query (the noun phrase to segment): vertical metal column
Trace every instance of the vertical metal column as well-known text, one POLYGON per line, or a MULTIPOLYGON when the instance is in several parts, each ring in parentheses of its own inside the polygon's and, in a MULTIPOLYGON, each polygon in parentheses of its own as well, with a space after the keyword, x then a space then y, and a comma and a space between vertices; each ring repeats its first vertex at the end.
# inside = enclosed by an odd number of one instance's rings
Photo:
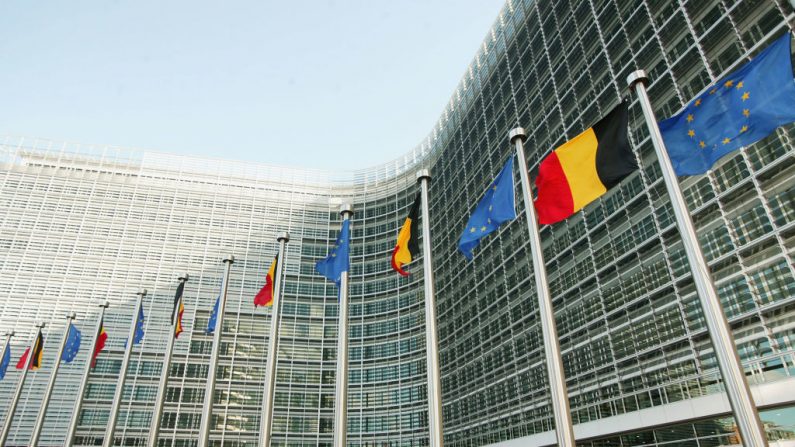
POLYGON ((217 366, 217 362, 220 350, 221 335, 223 331, 223 321, 232 263, 236 262, 234 256, 230 255, 221 261, 226 264, 225 269, 220 297, 217 317, 207 381, 207 389, 204 400, 198 447, 207 447, 209 444, 209 438, 212 422, 212 414, 217 366))
POLYGON ((520 175, 525 211, 529 234, 536 289, 539 304, 540 320, 544 342, 544 350, 548 376, 550 385, 550 395, 554 418, 557 444, 562 447, 575 447, 575 440, 563 365, 551 297, 548 285, 547 275, 536 214, 530 186, 529 175, 523 145, 527 137, 523 128, 515 128, 509 132, 509 140, 515 147, 520 175))
MULTIPOLYGON (((167 388, 168 378, 173 349, 176 337, 176 329, 179 318, 179 308, 183 300, 184 289, 174 306, 171 324, 171 331, 168 339, 164 358, 162 362, 162 368, 157 391, 148 441, 148 446, 156 446, 159 433, 164 402, 167 388)), ((178 278, 179 283, 183 286, 189 279, 189 275, 186 273, 178 278)))
POLYGON ((766 435, 750 391, 729 325, 718 298, 709 268, 698 241, 695 229, 680 188, 655 117, 645 86, 648 81, 645 71, 639 70, 630 74, 627 79, 629 88, 637 94, 657 157, 692 274, 728 397, 744 445, 755 447, 768 445, 766 435))
POLYGON ((111 406, 106 433, 103 442, 103 447, 111 447, 114 442, 115 433, 119 411, 123 395, 124 387, 126 381, 127 371, 131 356, 134 343, 134 339, 138 318, 143 304, 143 300, 147 293, 147 289, 140 289, 137 293, 138 297, 129 331, 124 355, 119 374, 120 376, 111 406))
POLYGON ((77 401, 71 419, 67 434, 65 439, 66 445, 71 445, 75 434, 87 382, 90 375, 92 359, 101 328, 103 323, 105 310, 109 307, 109 302, 106 300, 99 304, 100 314, 94 329, 94 340, 89 351, 89 355, 77 393, 77 401))
POLYGON ((261 417, 259 447, 269 447, 272 434, 272 421, 274 402, 276 371, 278 352, 279 330, 281 315, 281 284, 283 268, 285 257, 286 245, 289 241, 289 233, 283 232, 276 238, 279 243, 278 260, 275 273, 272 308, 272 318, 268 344, 268 356, 266 361, 265 382, 263 401, 263 412, 261 417))
POLYGON ((41 433, 49 402, 61 361, 66 342, 71 329, 72 323, 76 316, 75 312, 70 312, 66 317, 67 322, 66 327, 54 364, 53 369, 47 386, 36 422, 33 431, 30 442, 30 446, 37 446, 41 433))
MULTIPOLYGON (((23 389, 27 374, 33 359, 33 351, 37 339, 45 326, 45 322, 40 322, 35 325, 38 328, 37 333, 30 346, 26 364, 22 372, 13 397, 9 406, 4 424, 0 436, 0 446, 5 446, 10 430, 16 408, 23 389)), ((8 335, 9 342, 13 333, 8 335)))
POLYGON ((431 241, 429 207, 429 184, 431 177, 428 169, 422 169, 417 174, 417 179, 421 189, 422 233, 423 264, 424 272, 425 312, 426 340, 426 353, 428 392, 428 404, 430 439, 430 447, 444 447, 443 434, 440 371, 438 348, 437 322, 436 315, 434 280, 431 253, 431 241))
MULTIPOLYGON (((341 273, 339 292, 339 314, 337 359, 335 405, 334 440, 334 447, 347 447, 347 399, 348 377, 348 288, 349 273, 347 270, 341 273)), ((349 220, 353 214, 353 208, 351 204, 343 204, 340 209, 340 213, 344 221, 349 220)))

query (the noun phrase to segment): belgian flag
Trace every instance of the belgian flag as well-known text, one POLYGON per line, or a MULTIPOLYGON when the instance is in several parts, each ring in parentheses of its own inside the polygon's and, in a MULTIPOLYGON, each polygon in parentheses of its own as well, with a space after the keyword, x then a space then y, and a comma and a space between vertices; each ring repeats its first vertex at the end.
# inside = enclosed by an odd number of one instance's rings
POLYGON ((638 168, 628 142, 627 133, 628 119, 626 102, 622 102, 592 127, 557 148, 541 162, 535 183, 538 190, 538 196, 534 203, 537 211, 540 224, 551 224, 564 220, 602 195, 638 168))
MULTIPOLYGON (((29 369, 34 370, 39 369, 41 366, 43 354, 44 341, 43 336, 40 331, 32 348, 33 356, 29 369)), ((16 369, 24 369, 31 351, 31 347, 28 347, 23 354, 16 366, 16 369)))
POLYGON ((418 241, 418 215, 421 198, 421 194, 418 194, 402 227, 399 233, 396 245, 393 252, 391 262, 393 269, 403 276, 407 276, 410 274, 403 270, 402 266, 411 262, 419 252, 418 241))
POLYGON ((255 308, 259 306, 270 306, 273 304, 274 292, 274 284, 276 268, 278 263, 278 256, 276 256, 273 261, 267 274, 266 283, 254 298, 254 304, 255 308))
POLYGON ((181 281, 177 288, 175 295, 175 299, 174 308, 172 312, 172 321, 173 321, 175 311, 177 318, 174 335, 177 339, 184 330, 182 320, 185 308, 184 305, 184 300, 182 300, 182 296, 184 291, 185 282, 181 281))
POLYGON ((91 364, 91 368, 94 368, 96 365, 97 358, 99 354, 105 347, 108 336, 104 326, 104 320, 100 325, 100 329, 97 338, 92 356, 91 364))

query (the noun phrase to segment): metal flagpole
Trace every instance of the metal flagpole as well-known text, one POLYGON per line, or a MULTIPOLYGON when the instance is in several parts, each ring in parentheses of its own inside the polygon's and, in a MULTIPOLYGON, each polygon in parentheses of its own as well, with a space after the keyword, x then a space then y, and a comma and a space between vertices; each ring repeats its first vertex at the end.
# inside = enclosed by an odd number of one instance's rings
POLYGON ((690 216, 658 126, 645 86, 648 80, 645 71, 640 70, 629 74, 627 81, 630 89, 637 94, 657 157, 675 216, 677 225, 691 270, 723 380, 731 407, 744 445, 749 446, 767 446, 768 442, 751 394, 729 325, 718 298, 708 265, 701 250, 692 220, 690 216))
MULTIPOLYGON (((339 292, 339 314, 337 358, 336 379, 334 437, 334 447, 347 447, 347 399, 348 377, 348 286, 349 274, 347 270, 341 273, 339 292)), ((341 205, 340 213, 344 221, 350 220, 353 214, 353 206, 348 203, 341 205)))
POLYGON ((30 445, 35 447, 38 443, 46 414, 49 402, 61 361, 63 353, 73 321, 76 317, 75 312, 70 312, 66 317, 67 321, 66 328, 59 348, 49 382, 45 392, 38 416, 33 431, 30 442, 30 445))
MULTIPOLYGON (((163 406, 165 398, 172 354, 176 336, 176 329, 179 318, 179 309, 180 305, 183 301, 183 294, 180 294, 177 301, 174 305, 173 314, 171 324, 171 335, 168 339, 164 358, 162 362, 162 368, 155 402, 155 406, 152 417, 152 424, 150 428, 148 445, 152 446, 156 446, 160 428, 163 406)), ((186 273, 178 278, 179 282, 184 285, 189 280, 189 275, 186 273)))
POLYGON ((277 238, 279 245, 279 252, 274 281, 271 325, 268 344, 268 355, 266 363, 266 373, 265 387, 263 399, 263 412, 261 417, 259 447, 265 447, 269 446, 272 433, 272 420, 275 388, 275 384, 279 335, 279 329, 281 313, 281 283, 285 254, 286 245, 289 240, 289 233, 283 232, 277 238))
MULTIPOLYGON (((3 349, 2 353, 0 353, 0 360, 4 358, 8 349, 10 349, 10 345, 11 339, 15 334, 14 330, 10 330, 4 333, 6 337, 6 343, 3 349)), ((10 365, 10 358, 9 360, 9 367, 10 365)))
POLYGON ((89 355, 80 385, 78 389, 76 397, 77 401, 71 419, 65 441, 67 445, 71 445, 75 434, 83 399, 84 394, 88 379, 90 375, 92 359, 101 327, 103 322, 105 310, 109 307, 109 302, 106 300, 99 304, 100 310, 100 314, 95 327, 94 334, 94 340, 88 354, 89 355))
MULTIPOLYGON (((30 346, 30 349, 28 353, 27 361, 23 370, 10 405, 8 409, 5 421, 0 436, 0 446, 4 446, 8 437, 16 408, 23 389, 27 374, 28 371, 33 360, 35 344, 45 325, 45 322, 40 322, 35 325, 38 328, 37 333, 30 346)), ((9 342, 11 336, 13 333, 9 337, 9 342)))
POLYGON ((543 338, 546 364, 550 386, 551 404, 554 416, 557 445, 563 447, 575 447, 575 440, 561 353, 555 321, 551 297, 549 290, 546 270, 536 214, 532 198, 528 171, 523 144, 527 137, 524 128, 515 128, 509 132, 509 141, 514 144, 519 168, 526 217, 530 239, 530 243, 543 338))
POLYGON ((134 339, 138 318, 143 304, 143 300, 147 293, 147 289, 141 289, 137 292, 138 298, 134 311, 124 355, 119 374, 120 374, 119 380, 116 388, 110 411, 107 430, 103 442, 103 447, 109 447, 113 446, 119 410, 121 404, 127 372, 134 344, 134 339))
POLYGON ((430 438, 430 447, 444 447, 443 436, 440 371, 438 351, 438 338, 436 324, 436 315, 434 281, 431 254, 431 245, 429 207, 429 182, 431 177, 428 169, 422 169, 417 174, 417 179, 420 184, 421 190, 423 264, 424 272, 425 313, 428 393, 429 404, 428 402, 430 438))
POLYGON ((220 295, 216 324, 214 335, 207 381, 207 389, 204 400, 199 438, 198 447, 207 447, 209 444, 209 436, 212 423, 212 413, 214 396, 217 365, 217 361, 220 350, 221 334, 223 330, 223 320, 228 289, 231 267, 235 260, 234 256, 230 255, 221 261, 226 264, 222 285, 222 291, 220 295))

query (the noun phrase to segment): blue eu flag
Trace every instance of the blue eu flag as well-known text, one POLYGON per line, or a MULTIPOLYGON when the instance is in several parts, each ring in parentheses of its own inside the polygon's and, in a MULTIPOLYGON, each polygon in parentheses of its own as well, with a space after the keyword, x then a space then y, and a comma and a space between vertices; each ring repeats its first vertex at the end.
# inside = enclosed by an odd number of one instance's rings
POLYGON ((471 215, 462 235, 459 241, 459 249, 469 261, 473 259, 472 251, 479 243, 482 238, 495 231, 503 223, 516 218, 514 185, 513 178, 513 156, 508 160, 471 215))
POLYGON ((74 325, 70 323, 66 340, 63 352, 61 358, 64 362, 69 363, 73 361, 77 355, 80 348, 81 340, 81 333, 74 325))
POLYGON ((328 256, 324 259, 316 263, 316 269, 321 275, 334 282, 339 286, 342 272, 347 272, 349 269, 349 245, 350 239, 349 220, 344 220, 339 234, 334 246, 328 256))
POLYGON ((11 348, 9 345, 5 350, 2 360, 0 363, 0 380, 4 379, 10 362, 11 356, 11 348))
POLYGON ((220 300, 220 296, 218 296, 215 303, 211 316, 210 316, 206 330, 206 334, 213 334, 215 330, 217 322, 220 300))
POLYGON ((144 318, 143 305, 139 309, 139 313, 137 318, 134 335, 134 339, 133 340, 134 344, 139 344, 143 340, 144 334, 144 318))
POLYGON ((707 89, 705 93, 695 99, 680 113, 659 123, 676 175, 694 175, 706 173, 717 160, 730 152, 751 144, 767 136, 780 126, 795 121, 795 90, 790 55, 790 34, 786 33, 761 52, 755 58, 707 89))

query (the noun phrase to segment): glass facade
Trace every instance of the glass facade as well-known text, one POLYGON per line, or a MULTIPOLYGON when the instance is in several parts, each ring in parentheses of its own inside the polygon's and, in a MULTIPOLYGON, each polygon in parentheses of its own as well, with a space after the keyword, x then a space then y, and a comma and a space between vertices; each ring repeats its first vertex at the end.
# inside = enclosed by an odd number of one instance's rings
MULTIPOLYGON (((0 329, 14 329, 13 360, 33 337, 35 320, 47 321, 44 367, 29 375, 8 445, 27 445, 68 310, 78 311, 78 324, 88 344, 100 300, 112 301, 105 320, 110 341, 90 378, 75 445, 98 445, 104 433, 137 289, 145 286, 146 337, 134 351, 117 434, 129 446, 146 444, 177 278, 185 271, 192 276, 185 288, 185 331, 176 343, 158 446, 196 446, 212 338, 203 333, 223 275, 221 258, 234 254, 210 440, 217 446, 253 446, 257 441, 270 312, 251 304, 277 248, 276 234, 289 230, 274 418, 274 445, 332 445, 338 307, 335 286, 314 273, 314 262, 325 256, 340 227, 339 203, 354 203, 350 301, 349 446, 420 446, 428 444, 422 275, 417 261, 406 279, 391 271, 389 258, 397 233, 416 193, 415 170, 431 168, 431 226, 438 309, 445 441, 448 446, 476 446, 533 439, 553 429, 524 217, 483 241, 472 263, 456 252, 456 242, 471 210, 512 150, 506 138, 511 127, 522 126, 529 132, 526 149, 531 172, 550 150, 584 130, 625 96, 630 98, 630 137, 641 169, 570 220, 541 229, 575 427, 602 425, 581 445, 725 445, 737 442, 726 410, 657 427, 635 427, 616 434, 609 427, 623 416, 659 411, 723 393, 695 291, 639 107, 626 88, 626 75, 642 67, 650 76, 649 92, 659 118, 671 115, 693 96, 786 30, 792 6, 781 0, 558 0, 508 0, 435 126, 421 144, 396 160, 369 169, 333 173, 11 137, 0 141, 0 329)), ((750 381, 755 388, 792 383, 795 370, 795 170, 792 125, 722 160, 709 175, 680 179, 750 381)), ((88 352, 84 349, 76 362, 61 368, 40 445, 62 445, 88 352)), ((775 412, 791 414, 795 396, 784 394, 764 415, 771 439, 788 439, 793 430, 775 412)), ((0 386, 0 415, 4 415, 19 372, 11 371, 0 386)))

